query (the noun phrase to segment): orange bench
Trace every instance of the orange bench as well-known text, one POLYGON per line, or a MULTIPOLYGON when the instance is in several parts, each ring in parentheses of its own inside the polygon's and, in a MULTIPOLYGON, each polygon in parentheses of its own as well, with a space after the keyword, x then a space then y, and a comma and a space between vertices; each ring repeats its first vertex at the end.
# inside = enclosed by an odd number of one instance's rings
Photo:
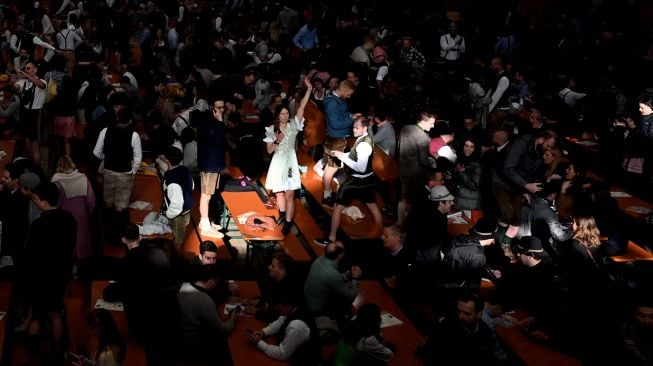
POLYGON ((653 261, 653 255, 643 248, 629 240, 626 253, 622 255, 615 256, 609 257, 614 261, 619 263, 639 261, 653 261))

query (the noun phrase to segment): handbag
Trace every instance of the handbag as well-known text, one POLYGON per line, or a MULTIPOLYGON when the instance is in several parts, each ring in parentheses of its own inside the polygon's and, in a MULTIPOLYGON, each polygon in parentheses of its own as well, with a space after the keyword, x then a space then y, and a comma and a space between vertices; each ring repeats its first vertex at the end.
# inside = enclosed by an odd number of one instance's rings
POLYGON ((57 96, 58 92, 58 86, 55 80, 51 78, 50 78, 47 84, 46 89, 46 102, 50 102, 51 101, 57 96))

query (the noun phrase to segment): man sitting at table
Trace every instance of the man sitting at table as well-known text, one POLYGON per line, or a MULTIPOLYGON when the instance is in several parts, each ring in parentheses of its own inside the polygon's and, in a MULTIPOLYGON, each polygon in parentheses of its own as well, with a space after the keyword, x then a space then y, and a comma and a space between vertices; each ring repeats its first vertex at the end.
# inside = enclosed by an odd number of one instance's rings
POLYGON ((207 240, 201 242, 199 248, 199 255, 194 257, 188 264, 186 276, 191 280, 196 267, 201 266, 209 266, 218 268, 219 280, 218 284, 210 293, 210 295, 216 303, 220 303, 226 300, 230 296, 237 296, 240 287, 234 282, 225 280, 225 268, 217 264, 218 248, 216 244, 212 241, 207 240))
POLYGON ((281 361, 288 361, 290 365, 305 366, 319 365, 320 349, 319 332, 313 318, 312 314, 300 306, 302 299, 296 296, 290 295, 279 299, 275 309, 280 314, 279 318, 261 330, 246 333, 249 342, 255 345, 269 357, 281 361), (277 345, 268 344, 262 339, 276 335, 277 345))
POLYGON ((317 258, 312 264, 304 286, 304 293, 308 309, 316 316, 325 316, 331 319, 339 319, 343 318, 345 313, 351 308, 351 305, 358 294, 358 280, 362 274, 360 267, 353 265, 350 272, 340 273, 338 269, 339 264, 345 256, 345 249, 342 242, 329 243, 325 248, 325 255, 317 258))
POLYGON ((180 336, 182 343, 184 358, 195 361, 207 362, 211 364, 228 365, 232 364, 226 338, 233 330, 235 326, 235 320, 238 314, 237 310, 232 312, 226 322, 222 320, 215 303, 209 293, 215 289, 219 281, 219 276, 215 266, 194 266, 193 282, 183 283, 177 294, 177 298, 181 312, 180 327, 180 336))
POLYGON ((418 349, 418 356, 422 361, 424 365, 492 365, 497 363, 494 354, 495 343, 491 332, 481 318, 484 305, 483 300, 476 294, 466 293, 459 296, 456 305, 456 316, 450 315, 439 319, 424 345, 418 349))

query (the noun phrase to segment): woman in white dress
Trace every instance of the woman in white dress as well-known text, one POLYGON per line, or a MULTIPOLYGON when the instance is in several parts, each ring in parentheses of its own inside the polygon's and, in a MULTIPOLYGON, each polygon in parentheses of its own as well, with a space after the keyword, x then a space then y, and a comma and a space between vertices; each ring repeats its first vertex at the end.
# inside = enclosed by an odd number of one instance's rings
POLYGON ((301 101, 294 118, 291 119, 289 109, 282 105, 277 107, 275 120, 273 125, 266 127, 266 133, 263 141, 267 143, 266 147, 269 154, 273 154, 266 177, 265 188, 273 192, 276 196, 280 212, 278 224, 284 224, 283 231, 285 236, 290 230, 294 213, 294 191, 301 187, 300 173, 295 149, 297 133, 303 130, 304 122, 303 116, 305 107, 311 95, 312 87, 311 81, 305 78, 306 91, 301 101))

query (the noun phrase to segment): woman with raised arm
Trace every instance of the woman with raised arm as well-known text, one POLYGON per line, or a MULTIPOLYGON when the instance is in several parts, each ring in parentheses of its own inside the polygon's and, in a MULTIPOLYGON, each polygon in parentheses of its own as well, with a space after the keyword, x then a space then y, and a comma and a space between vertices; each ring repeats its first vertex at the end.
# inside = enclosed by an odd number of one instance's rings
POLYGON ((304 109, 311 95, 312 87, 310 80, 304 79, 306 90, 294 118, 291 119, 288 107, 284 105, 277 106, 275 120, 273 125, 266 127, 265 137, 263 141, 267 143, 266 147, 269 154, 273 154, 266 178, 265 188, 273 192, 276 196, 280 214, 278 225, 283 224, 283 234, 287 235, 291 228, 294 211, 294 191, 300 188, 301 184, 299 168, 295 149, 297 133, 303 130, 304 122, 304 109))

